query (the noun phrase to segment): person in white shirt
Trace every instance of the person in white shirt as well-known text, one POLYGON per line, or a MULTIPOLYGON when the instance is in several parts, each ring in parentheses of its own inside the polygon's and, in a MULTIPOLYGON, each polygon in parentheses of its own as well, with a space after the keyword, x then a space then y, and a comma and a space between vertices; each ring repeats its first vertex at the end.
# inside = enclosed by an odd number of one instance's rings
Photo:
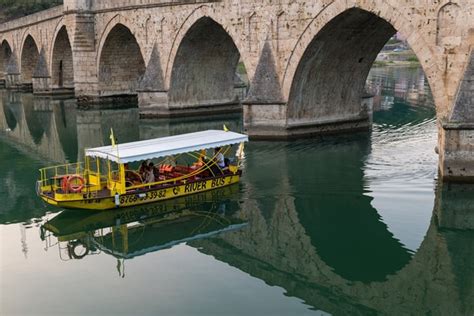
POLYGON ((148 166, 146 168, 145 176, 146 174, 145 182, 148 183, 154 183, 155 181, 155 177, 154 173, 153 168, 152 168, 148 166))
POLYGON ((215 148, 216 160, 217 165, 222 169, 226 167, 224 155, 220 152, 221 148, 217 147, 219 148, 215 148))

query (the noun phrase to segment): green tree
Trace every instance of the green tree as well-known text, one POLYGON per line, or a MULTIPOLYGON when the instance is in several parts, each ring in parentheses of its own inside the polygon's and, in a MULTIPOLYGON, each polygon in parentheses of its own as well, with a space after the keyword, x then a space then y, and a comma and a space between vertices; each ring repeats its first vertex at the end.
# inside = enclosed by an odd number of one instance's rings
POLYGON ((62 4, 63 0, 0 0, 0 23, 6 22, 6 21, 24 16, 43 10, 62 4))

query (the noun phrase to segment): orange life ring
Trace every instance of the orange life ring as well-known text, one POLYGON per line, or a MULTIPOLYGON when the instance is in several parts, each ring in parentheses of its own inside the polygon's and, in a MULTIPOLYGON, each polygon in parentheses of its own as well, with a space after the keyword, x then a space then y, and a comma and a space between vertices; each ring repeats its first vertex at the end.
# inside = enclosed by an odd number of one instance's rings
POLYGON ((69 175, 63 177, 61 185, 64 192, 69 193, 69 192, 76 193, 81 192, 84 187, 85 183, 85 181, 83 177, 79 175, 69 175))

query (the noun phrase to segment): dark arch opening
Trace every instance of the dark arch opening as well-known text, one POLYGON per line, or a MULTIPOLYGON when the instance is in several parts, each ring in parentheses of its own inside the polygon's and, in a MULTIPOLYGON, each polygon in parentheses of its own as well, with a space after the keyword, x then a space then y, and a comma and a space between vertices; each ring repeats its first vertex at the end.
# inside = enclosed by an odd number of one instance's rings
POLYGON ((83 158, 79 156, 79 147, 78 140, 77 119, 78 121, 76 106, 75 102, 71 102, 66 100, 60 100, 58 104, 55 104, 53 111, 54 119, 60 144, 65 156, 68 161, 79 161, 83 158))
POLYGON ((102 95, 136 94, 137 87, 141 79, 145 72, 145 63, 135 36, 131 32, 128 28, 121 24, 117 24, 110 32, 107 37, 103 46, 100 57, 99 70, 99 88, 102 95))
POLYGON ((65 26, 63 26, 58 33, 53 47, 52 64, 52 82, 53 86, 59 87, 72 88, 74 87, 74 79, 73 60, 72 51, 68 34, 65 26))
POLYGON ((5 118, 8 128, 12 131, 14 131, 17 126, 18 123, 14 113, 10 107, 10 106, 6 104, 5 99, 7 98, 4 98, 3 103, 3 110, 5 118))
POLYGON ((7 70, 7 66, 10 58, 12 54, 12 52, 11 48, 9 44, 5 39, 1 44, 0 47, 0 79, 5 78, 7 70))
POLYGON ((34 70, 39 59, 39 51, 36 43, 31 35, 28 35, 24 43, 21 56, 21 75, 23 83, 31 83, 34 70))
POLYGON ((35 110, 35 97, 31 94, 20 94, 21 105, 22 104, 25 117, 26 124, 32 138, 33 142, 37 145, 41 143, 41 141, 47 130, 49 130, 50 120, 51 119, 47 118, 48 114, 41 111, 35 110))
POLYGON ((231 104, 238 104, 241 99, 245 97, 246 91, 246 74, 243 62, 239 64, 240 54, 233 40, 220 24, 208 17, 203 17, 194 24, 185 35, 178 49, 173 65, 169 94, 170 106, 186 107, 231 104))
POLYGON ((342 13, 329 22, 315 37, 306 50, 297 68, 291 89, 288 104, 288 117, 289 123, 306 123, 324 120, 334 120, 360 117, 362 113, 361 101, 363 97, 366 80, 373 63, 385 44, 396 32, 392 25, 374 14, 354 7, 342 13))

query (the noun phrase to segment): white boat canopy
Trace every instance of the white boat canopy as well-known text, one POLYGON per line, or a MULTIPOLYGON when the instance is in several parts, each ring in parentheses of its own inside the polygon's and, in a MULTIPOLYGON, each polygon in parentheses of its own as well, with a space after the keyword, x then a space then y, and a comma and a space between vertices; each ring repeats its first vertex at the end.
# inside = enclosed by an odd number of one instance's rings
POLYGON ((213 148, 236 144, 248 141, 248 136, 243 134, 228 131, 210 130, 179 135, 147 140, 101 147, 89 149, 86 149, 86 156, 107 159, 119 163, 126 163, 151 159, 180 154, 183 153, 200 151, 200 150, 213 148))

